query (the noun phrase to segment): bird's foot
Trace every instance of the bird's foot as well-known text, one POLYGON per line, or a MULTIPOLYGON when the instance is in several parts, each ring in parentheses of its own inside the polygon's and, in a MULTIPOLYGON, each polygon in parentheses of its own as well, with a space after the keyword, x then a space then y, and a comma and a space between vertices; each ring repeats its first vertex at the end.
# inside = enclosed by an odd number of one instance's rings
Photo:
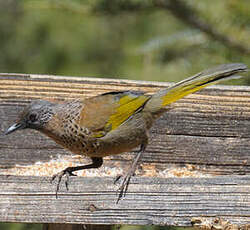
POLYGON ((126 196, 126 192, 127 192, 131 177, 135 174, 134 173, 133 171, 128 171, 124 177, 120 175, 116 177, 115 181, 114 179, 114 184, 115 184, 122 178, 121 184, 120 185, 117 191, 119 194, 117 199, 116 204, 120 201, 121 198, 126 196))
POLYGON ((122 175, 117 175, 119 176, 115 176, 117 177, 115 178, 113 183, 115 184, 113 185, 116 185, 118 181, 122 178, 122 175))
MULTIPOLYGON (((146 142, 141 144, 140 149, 137 153, 134 158, 131 166, 125 175, 120 186, 118 190, 119 193, 118 198, 116 203, 118 203, 121 198, 124 197, 125 197, 130 181, 131 177, 134 176, 138 162, 140 159, 146 147, 147 141, 146 139, 146 142)), ((116 183, 121 177, 122 176, 118 176, 115 180, 114 183, 116 183)))
POLYGON ((63 176, 66 175, 65 185, 67 190, 68 190, 68 188, 69 180, 70 176, 78 176, 74 174, 73 174, 71 169, 73 168, 69 167, 56 174, 52 176, 51 181, 50 180, 51 184, 57 177, 58 179, 56 189, 56 198, 58 197, 58 193, 61 181, 63 176))

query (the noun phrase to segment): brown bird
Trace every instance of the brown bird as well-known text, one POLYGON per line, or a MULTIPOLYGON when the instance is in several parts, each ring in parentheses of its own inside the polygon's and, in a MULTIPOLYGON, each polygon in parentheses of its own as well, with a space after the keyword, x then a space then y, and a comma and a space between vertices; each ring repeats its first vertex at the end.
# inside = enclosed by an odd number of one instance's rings
POLYGON ((5 134, 9 134, 19 129, 31 128, 39 131, 53 139, 56 142, 76 154, 81 154, 89 157, 93 160, 91 164, 74 167, 69 167, 60 172, 52 177, 53 180, 58 177, 58 181, 56 191, 57 195, 62 177, 66 175, 66 185, 67 189, 69 176, 73 176, 74 171, 93 168, 99 168, 103 163, 103 157, 130 151, 140 145, 140 149, 133 160, 131 167, 125 175, 119 189, 120 191, 117 201, 126 194, 130 179, 134 173, 138 162, 148 143, 148 131, 151 127, 157 118, 169 109, 168 105, 173 102, 187 95, 219 81, 232 78, 238 73, 247 71, 246 65, 239 63, 219 65, 218 67, 201 72, 166 89, 161 90, 153 95, 146 95, 142 92, 127 91, 106 93, 85 99, 78 99, 61 103, 55 103, 43 100, 37 100, 28 105, 20 115, 16 123, 9 127, 5 134))

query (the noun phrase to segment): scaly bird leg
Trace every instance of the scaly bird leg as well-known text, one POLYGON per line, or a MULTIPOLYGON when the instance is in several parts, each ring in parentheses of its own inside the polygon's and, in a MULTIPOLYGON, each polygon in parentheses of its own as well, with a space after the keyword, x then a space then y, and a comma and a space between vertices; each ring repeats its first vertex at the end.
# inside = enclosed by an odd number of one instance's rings
MULTIPOLYGON (((131 177, 134 175, 138 163, 141 158, 142 154, 145 150, 146 146, 145 144, 141 144, 140 149, 137 153, 134 158, 131 166, 127 172, 126 173, 118 190, 119 192, 118 198, 116 204, 117 204, 122 197, 125 197, 131 177)), ((114 183, 115 183, 119 180, 121 176, 117 177, 114 183)))
POLYGON ((87 165, 80 166, 74 167, 69 167, 58 173, 53 176, 51 180, 51 184, 57 177, 58 179, 56 190, 56 198, 58 197, 58 193, 60 184, 63 176, 66 175, 66 178, 65 185, 68 191, 68 187, 69 177, 72 176, 77 176, 72 172, 85 169, 97 168, 101 167, 103 163, 103 159, 100 157, 92 157, 92 163, 87 165))

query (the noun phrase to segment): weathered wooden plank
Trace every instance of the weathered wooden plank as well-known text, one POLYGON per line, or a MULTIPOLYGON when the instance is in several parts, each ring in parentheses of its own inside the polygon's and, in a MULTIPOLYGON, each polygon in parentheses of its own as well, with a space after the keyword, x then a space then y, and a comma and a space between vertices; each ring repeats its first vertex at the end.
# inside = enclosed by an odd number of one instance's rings
MULTIPOLYGON (((241 86, 214 86, 187 97, 173 104, 171 109, 158 120, 151 131, 151 142, 144 155, 143 162, 148 163, 153 163, 157 170, 162 170, 173 164, 181 166, 188 164, 195 165, 195 168, 203 171, 221 174, 246 174, 250 172, 250 118, 250 88, 241 86)), ((49 98, 60 99, 91 96, 108 91, 121 90, 141 90, 151 93, 169 85, 167 83, 145 82, 122 80, 51 76, 36 75, 2 74, 0 78, 0 108, 1 131, 3 131, 15 120, 17 115, 28 101, 37 98, 49 98)), ((34 131, 25 130, 6 137, 0 135, 0 168, 12 167, 17 164, 26 165, 41 161, 45 162, 60 155, 64 155, 68 153, 47 138, 34 131)), ((105 165, 109 166, 118 161, 122 165, 131 158, 131 153, 107 158, 105 165)))
POLYGON ((245 224, 249 223, 250 217, 250 176, 234 176, 228 177, 224 176, 209 178, 146 178, 134 177, 131 182, 126 198, 122 200, 117 204, 115 203, 117 196, 115 191, 117 186, 113 184, 113 179, 109 177, 77 178, 71 178, 69 191, 61 188, 58 199, 55 198, 55 185, 50 185, 48 177, 42 177, 0 176, 0 221, 16 222, 57 223, 70 223, 74 224, 78 223, 87 224, 121 224, 160 225, 191 226, 191 218, 200 216, 207 217, 215 217, 219 216, 236 224, 245 224))

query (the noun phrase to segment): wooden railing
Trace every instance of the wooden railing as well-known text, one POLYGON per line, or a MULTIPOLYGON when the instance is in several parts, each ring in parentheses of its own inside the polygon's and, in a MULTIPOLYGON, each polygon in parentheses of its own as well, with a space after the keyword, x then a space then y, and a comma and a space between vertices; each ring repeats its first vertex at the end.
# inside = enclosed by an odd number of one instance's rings
MULTIPOLYGON (((50 184, 50 177, 56 172, 70 165, 83 164, 89 160, 79 156, 75 156, 63 149, 48 138, 33 130, 18 131, 8 136, 0 135, 0 222, 17 222, 46 223, 45 228, 60 229, 64 223, 65 228, 72 229, 73 224, 86 224, 90 226, 121 224, 153 225, 191 226, 192 219, 202 217, 208 219, 218 217, 237 225, 244 225, 248 229, 250 221, 250 87, 242 86, 213 86, 186 97, 171 105, 171 109, 157 121, 151 131, 151 140, 136 174, 132 179, 126 197, 116 204, 118 186, 113 183, 114 178, 130 165, 130 160, 134 153, 130 153, 104 158, 104 168, 87 171, 79 177, 70 178, 69 192, 61 185, 58 199, 55 195, 55 184, 50 184)), ((16 74, 0 74, 0 107, 1 133, 14 122, 18 114, 27 103, 37 98, 61 100, 92 96, 109 91, 124 90, 138 90, 152 93, 170 84, 164 83, 73 77, 16 74)))

